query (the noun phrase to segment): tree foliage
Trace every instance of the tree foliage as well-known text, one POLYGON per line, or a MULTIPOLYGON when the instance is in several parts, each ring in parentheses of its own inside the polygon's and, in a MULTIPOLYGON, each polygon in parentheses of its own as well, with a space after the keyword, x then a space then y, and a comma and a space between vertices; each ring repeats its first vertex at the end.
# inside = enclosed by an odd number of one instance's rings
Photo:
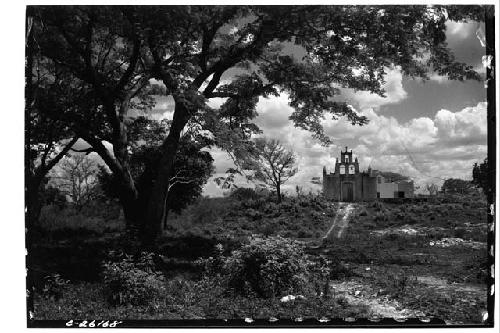
POLYGON ((446 194, 459 194, 463 195, 466 194, 470 194, 473 189, 473 185, 471 181, 469 181, 461 179, 454 178, 450 178, 445 180, 441 188, 441 191, 446 194))
MULTIPOLYGON (((184 208, 201 196, 204 185, 213 172, 213 159, 209 152, 202 150, 207 143, 204 139, 199 140, 187 131, 181 140, 179 150, 174 165, 174 173, 170 179, 167 203, 167 209, 178 213, 184 208)), ((137 187, 144 195, 144 200, 148 200, 148 195, 151 195, 152 184, 154 183, 159 161, 161 157, 161 151, 160 146, 163 138, 168 131, 169 120, 157 121, 138 116, 129 124, 131 145, 131 153, 130 160, 131 172, 137 187)), ((119 180, 105 168, 101 168, 99 179, 106 194, 111 197, 119 198, 119 180)))
POLYGON ((471 182, 481 188, 486 195, 492 191, 494 192, 495 184, 489 180, 491 180, 491 172, 490 167, 488 161, 487 157, 481 164, 475 163, 473 167, 472 174, 473 180, 471 182))

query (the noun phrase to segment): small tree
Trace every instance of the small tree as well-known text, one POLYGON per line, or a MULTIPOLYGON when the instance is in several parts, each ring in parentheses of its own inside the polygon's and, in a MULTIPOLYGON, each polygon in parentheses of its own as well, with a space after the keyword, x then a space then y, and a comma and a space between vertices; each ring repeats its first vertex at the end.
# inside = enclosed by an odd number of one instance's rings
POLYGON ((430 196, 434 196, 438 194, 437 193, 439 189, 438 185, 437 185, 433 183, 429 183, 431 184, 426 184, 425 188, 429 193, 430 196))
POLYGON ((475 186, 476 185, 481 188, 486 196, 489 191, 494 191, 494 182, 489 181, 490 175, 490 170, 488 162, 488 157, 481 164, 475 163, 473 167, 472 174, 473 179, 472 182, 475 186))
POLYGON ((61 161, 59 169, 55 171, 52 177, 53 186, 57 187, 70 198, 74 205, 79 209, 80 209, 91 200, 96 192, 98 165, 96 161, 92 159, 87 155, 83 154, 74 154, 66 157, 61 161))
POLYGON ((441 188, 442 192, 446 194, 462 194, 462 195, 470 193, 472 189, 472 185, 471 181, 468 181, 460 179, 448 178, 450 179, 446 179, 441 188))
POLYGON ((260 138, 255 141, 255 150, 251 157, 251 169, 255 170, 255 177, 264 182, 269 186, 276 190, 278 202, 281 202, 282 197, 281 192, 281 186, 291 177, 296 174, 297 170, 294 166, 296 162, 296 159, 293 152, 288 150, 282 146, 279 140, 273 139, 269 140, 260 138))

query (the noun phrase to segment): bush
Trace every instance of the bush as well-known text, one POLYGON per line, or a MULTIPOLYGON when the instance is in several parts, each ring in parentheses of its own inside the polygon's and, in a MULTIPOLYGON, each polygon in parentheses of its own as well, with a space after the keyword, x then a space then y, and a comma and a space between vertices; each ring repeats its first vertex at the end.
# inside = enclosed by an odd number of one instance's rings
POLYGON ((368 214, 368 213, 365 207, 364 207, 360 210, 359 215, 360 216, 367 216, 368 214))
POLYGON ((266 222, 259 227, 258 230, 259 232, 265 236, 270 236, 276 234, 276 233, 278 229, 277 223, 276 221, 272 221, 270 222, 266 222))
POLYGON ((229 207, 227 201, 222 198, 207 198, 205 197, 200 199, 197 203, 190 207, 191 215, 190 220, 193 224, 198 225, 203 225, 212 224, 218 219, 225 214, 229 207))
POLYGON ((309 238, 313 237, 313 233, 310 231, 306 229, 300 229, 297 234, 297 237, 300 238, 309 238))
POLYGON ((382 284, 385 294, 389 295, 393 297, 398 297, 408 292, 408 290, 414 287, 417 280, 416 277, 410 274, 403 270, 401 273, 388 275, 384 280, 378 281, 382 284))
POLYGON ((231 192, 230 197, 240 201, 251 200, 249 199, 255 200, 259 199, 261 196, 254 189, 250 188, 237 188, 231 192))
MULTIPOLYGON (((104 273, 103 271, 104 282, 108 292, 108 301, 112 304, 121 304, 142 305, 152 303, 159 299, 165 293, 165 281, 163 275, 155 270, 155 266, 153 260, 153 254, 143 252, 136 260, 130 255, 118 255, 119 261, 109 261, 104 263, 104 273)), ((110 256, 116 256, 116 253, 112 252, 110 256)))
POLYGON ((246 212, 246 217, 247 215, 250 219, 255 221, 256 220, 262 219, 262 215, 259 211, 249 208, 246 212))
POLYGON ((385 206, 382 202, 378 201, 374 201, 372 205, 372 206, 375 210, 376 211, 378 212, 383 211, 385 210, 385 206))
POLYGON ((378 211, 374 216, 373 219, 376 222, 383 221, 387 221, 389 220, 388 217, 385 212, 378 211))
POLYGON ((260 239, 252 239, 249 244, 233 252, 231 256, 227 258, 224 267, 224 271, 227 276, 228 287, 238 294, 256 294, 257 296, 266 298, 288 294, 303 292, 307 280, 306 278, 308 271, 308 262, 304 257, 304 252, 303 245, 296 241, 277 236, 260 239))

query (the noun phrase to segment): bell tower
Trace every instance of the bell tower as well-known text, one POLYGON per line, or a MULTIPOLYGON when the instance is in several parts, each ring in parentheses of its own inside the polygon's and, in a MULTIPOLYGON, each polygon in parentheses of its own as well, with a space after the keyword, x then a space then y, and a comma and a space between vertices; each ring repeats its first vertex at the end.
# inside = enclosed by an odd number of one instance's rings
MULTIPOLYGON (((358 174, 359 172, 359 163, 357 158, 356 157, 353 161, 353 155, 352 150, 348 151, 348 147, 346 145, 345 150, 346 151, 341 151, 341 155, 340 160, 338 163, 338 170, 340 175, 351 175, 358 174)), ((337 170, 337 165, 336 168, 337 170)))
POLYGON ((331 199, 345 202, 349 202, 361 200, 371 200, 377 198, 376 177, 372 176, 373 170, 362 172, 359 168, 359 161, 357 157, 353 157, 353 151, 346 148, 340 151, 340 157, 335 159, 335 169, 334 173, 328 173, 324 168, 323 173, 323 192, 326 197, 331 199))
POLYGON ((346 148, 345 152, 341 151, 341 160, 340 162, 347 165, 347 164, 352 163, 352 150, 348 152, 348 148, 346 145, 345 150, 346 148))

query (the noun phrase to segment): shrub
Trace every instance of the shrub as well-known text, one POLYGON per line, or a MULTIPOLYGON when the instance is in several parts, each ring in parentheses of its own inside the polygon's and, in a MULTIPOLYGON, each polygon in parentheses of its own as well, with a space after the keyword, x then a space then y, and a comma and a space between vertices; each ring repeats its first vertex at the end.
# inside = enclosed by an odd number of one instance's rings
POLYGON ((260 233, 266 236, 270 236, 275 234, 276 233, 278 229, 277 224, 276 226, 277 221, 273 221, 271 222, 267 222, 261 225, 258 230, 259 230, 260 233))
POLYGON ((364 207, 360 210, 359 215, 360 216, 367 216, 368 214, 368 213, 365 207, 364 207))
POLYGON ((195 204, 190 208, 191 212, 191 216, 190 221, 194 224, 204 225, 208 224, 212 224, 225 213, 228 209, 227 201, 224 201, 224 198, 206 198, 202 198, 195 204))
POLYGON ((224 269, 228 278, 228 285, 236 294, 255 294, 261 297, 269 297, 278 296, 291 293, 300 292, 304 289, 306 280, 308 262, 304 257, 304 252, 303 245, 296 241, 277 236, 260 239, 256 238, 251 240, 249 244, 233 252, 231 256, 227 258, 224 269))
MULTIPOLYGON (((119 261, 109 261, 104 263, 104 273, 103 271, 104 282, 108 292, 108 301, 113 304, 121 304, 142 305, 154 302, 165 292, 165 281, 163 276, 155 270, 155 266, 153 260, 153 254, 144 252, 136 259, 129 255, 118 255, 119 261)), ((116 256, 116 253, 112 252, 110 256, 116 256)))
POLYGON ((375 214, 373 219, 375 222, 382 221, 388 221, 388 217, 385 212, 382 212, 380 211, 375 214))
POLYGON ((246 211, 246 215, 252 220, 257 220, 262 219, 262 215, 259 211, 250 208, 246 211))
POLYGON ((250 188, 237 188, 231 192, 230 197, 240 201, 250 200, 248 199, 256 200, 260 198, 261 196, 254 189, 250 188))
POLYGON ((378 212, 383 211, 385 210, 385 206, 382 202, 378 201, 374 201, 372 205, 372 206, 375 210, 376 211, 378 212))
POLYGON ((416 282, 416 277, 403 271, 401 273, 388 275, 384 280, 379 281, 383 286, 385 293, 393 297, 398 297, 405 294, 410 289, 414 287, 416 282))

